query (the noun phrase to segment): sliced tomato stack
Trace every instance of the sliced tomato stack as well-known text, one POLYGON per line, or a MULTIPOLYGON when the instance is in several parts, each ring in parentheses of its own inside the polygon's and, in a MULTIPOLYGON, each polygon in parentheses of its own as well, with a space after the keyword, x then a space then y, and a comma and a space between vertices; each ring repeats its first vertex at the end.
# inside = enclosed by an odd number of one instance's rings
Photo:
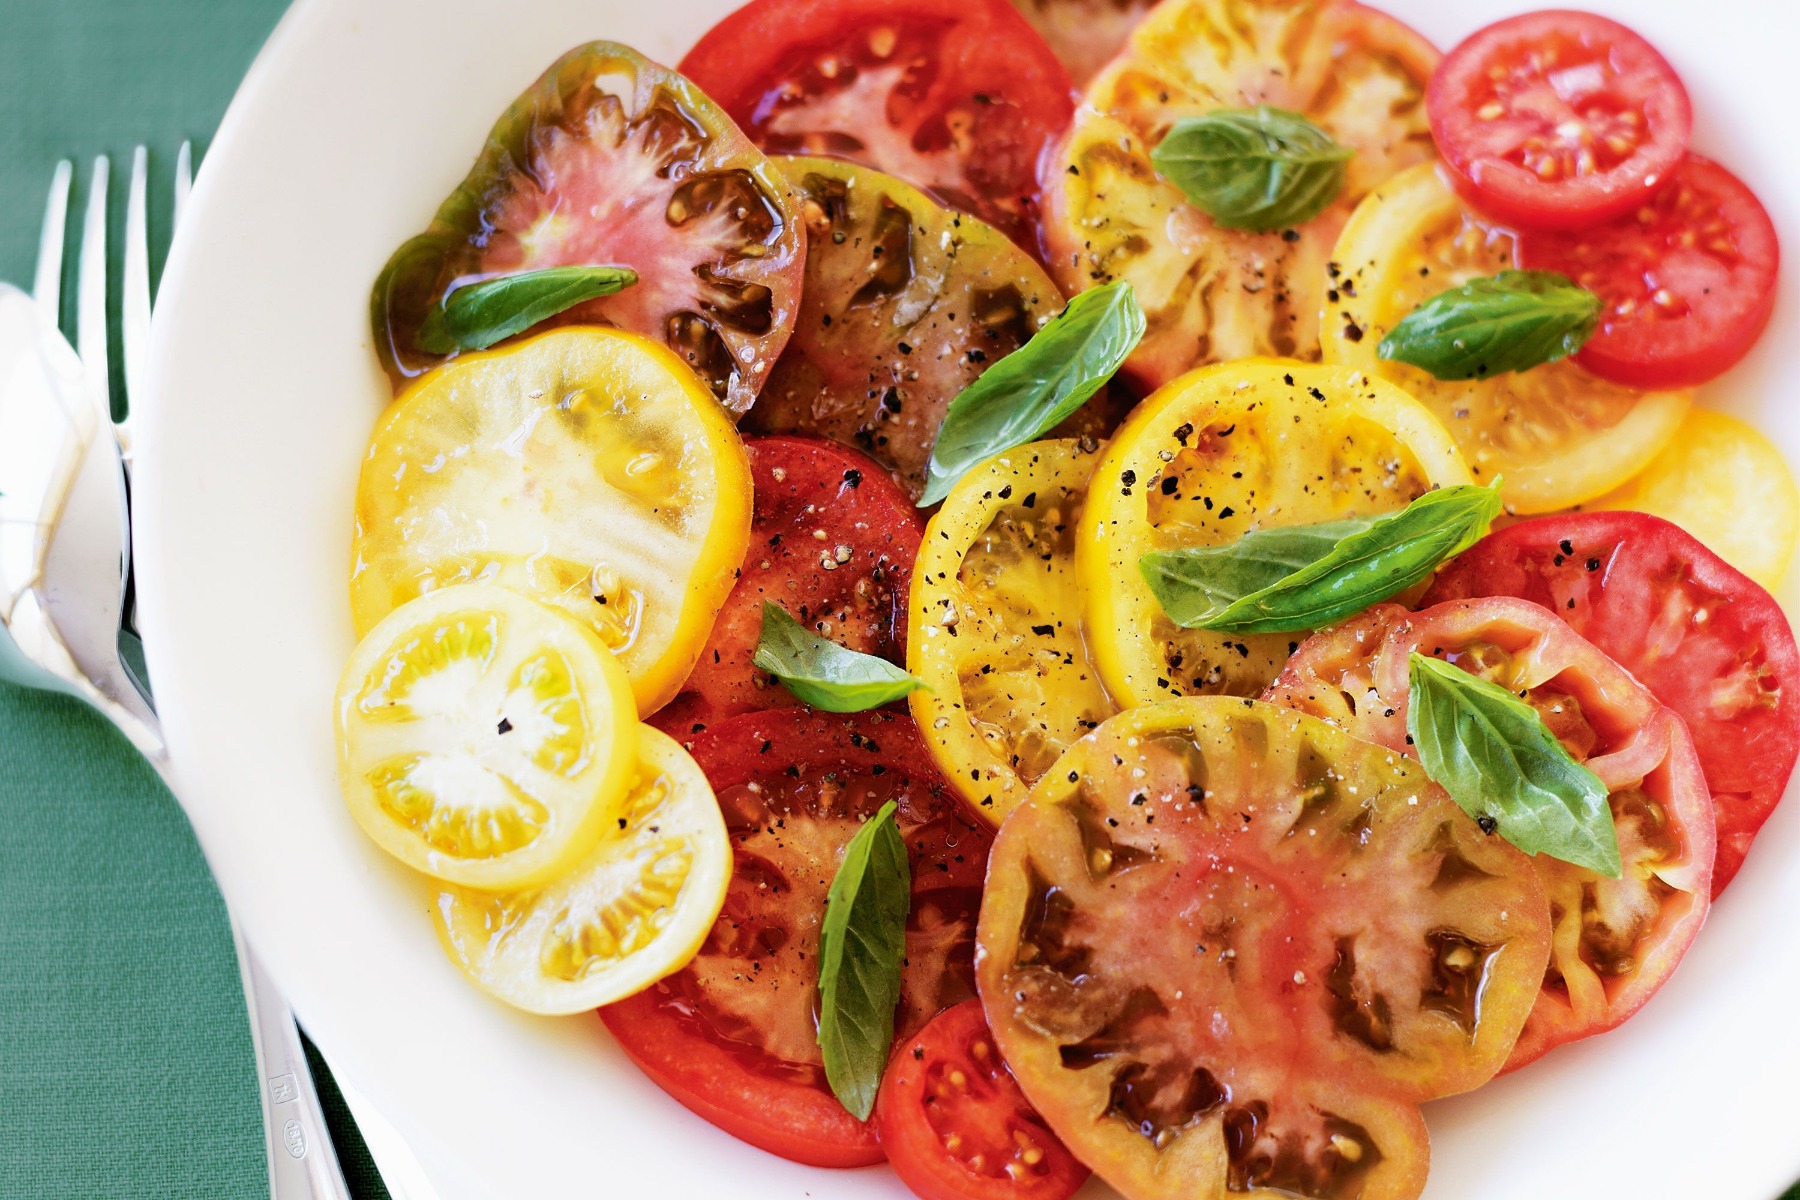
POLYGON ((1764 209, 1745 184, 1719 165, 1687 152, 1692 117, 1688 95, 1673 68, 1646 40, 1622 25, 1590 13, 1547 10, 1507 19, 1481 29, 1445 56, 1427 92, 1432 130, 1446 167, 1462 195, 1479 209, 1519 230, 1520 265, 1558 272, 1599 294, 1607 305, 1600 329, 1577 356, 1596 375, 1638 388, 1695 386, 1722 373, 1747 354, 1772 312, 1778 257, 1776 233, 1764 209))

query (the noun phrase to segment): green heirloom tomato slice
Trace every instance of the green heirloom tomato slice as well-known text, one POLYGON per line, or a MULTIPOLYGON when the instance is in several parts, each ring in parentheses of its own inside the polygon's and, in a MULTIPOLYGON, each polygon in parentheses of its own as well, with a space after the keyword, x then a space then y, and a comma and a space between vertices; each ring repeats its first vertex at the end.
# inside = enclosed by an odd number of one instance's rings
MULTIPOLYGON (((949 402, 994 362, 1017 349, 1063 308, 1063 296, 1041 267, 995 228, 951 210, 901 180, 864 167, 826 159, 791 157, 774 160, 799 193, 809 244, 803 302, 794 334, 744 426, 765 433, 810 433, 858 447, 888 468, 914 499, 921 495, 933 443, 949 402)), ((1064 430, 1098 428, 1104 395, 1063 425, 1064 430)))
POLYGON ((501 116, 470 174, 439 209, 427 231, 397 249, 376 283, 371 303, 377 350, 396 388, 444 360, 417 346, 420 322, 454 286, 509 273, 570 265, 617 265, 637 271, 638 282, 616 294, 583 303, 553 318, 554 324, 604 323, 664 341, 693 368, 727 407, 739 414, 748 408, 788 339, 799 305, 805 246, 786 183, 722 110, 682 76, 617 43, 594 42, 563 56, 501 116))
POLYGON ((1502 1066, 1531 1008, 1550 946, 1548 903, 1526 856, 1485 834, 1416 764, 1313 718, 1248 699, 1204 696, 1126 710, 1071 747, 1002 826, 992 850, 978 931, 977 981, 992 1031, 1026 1096, 1075 1155, 1132 1200, 1218 1200, 1241 1193, 1334 1200, 1412 1200, 1423 1188, 1428 1150, 1418 1102, 1480 1086, 1502 1066))
POLYGON ((1568 752, 1606 785, 1624 869, 1617 881, 1542 854, 1531 860, 1549 897, 1555 941, 1541 991, 1507 1068, 1522 1066, 1558 1045, 1610 1029, 1634 1013, 1664 983, 1693 940, 1709 908, 1717 831, 1709 792, 1685 724, 1638 680, 1543 607, 1508 596, 1443 603, 1413 614, 1395 605, 1380 605, 1303 643, 1265 698, 1329 720, 1359 737, 1412 756, 1407 733, 1409 653, 1440 657, 1515 694, 1537 709, 1568 752))

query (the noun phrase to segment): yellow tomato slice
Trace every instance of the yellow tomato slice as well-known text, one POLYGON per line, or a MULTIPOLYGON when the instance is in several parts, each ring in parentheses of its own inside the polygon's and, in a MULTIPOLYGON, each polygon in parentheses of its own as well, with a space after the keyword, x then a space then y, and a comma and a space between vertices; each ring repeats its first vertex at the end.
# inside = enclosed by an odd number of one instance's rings
POLYGON ((1150 551, 1228 544, 1260 528, 1319 523, 1399 509, 1434 487, 1471 482, 1468 471, 1439 421, 1400 389, 1347 368, 1256 358, 1200 369, 1169 384, 1143 401, 1117 433, 1095 472, 1079 527, 1076 556, 1086 638, 1107 689, 1122 707, 1199 694, 1256 695, 1272 680, 1302 635, 1235 635, 1178 627, 1164 614, 1140 573, 1139 560, 1150 551))
POLYGON ((470 584, 436 590, 403 606, 375 625, 355 650, 340 683, 336 711, 341 785, 352 816, 376 843, 409 866, 441 880, 474 888, 505 890, 535 885, 557 874, 590 848, 623 799, 637 755, 636 721, 629 683, 616 658, 590 629, 559 611, 498 586, 470 584))
POLYGON ((1421 164, 1383 185, 1358 208, 1334 249, 1322 329, 1323 359, 1379 375, 1403 387, 1435 414, 1452 434, 1478 482, 1504 476, 1503 493, 1510 512, 1540 513, 1576 505, 1620 484, 1651 460, 1673 436, 1691 402, 1686 392, 1642 392, 1599 379, 1569 359, 1518 372, 1472 381, 1442 381, 1415 367, 1379 358, 1378 344, 1404 316, 1428 298, 1472 279, 1516 267, 1512 234, 1467 210, 1441 179, 1434 164, 1421 164))
POLYGON ((1773 591, 1786 576, 1800 536, 1800 494, 1782 453, 1754 428, 1728 415, 1697 407, 1689 412, 1672 442, 1644 470, 1621 487, 1582 507, 1598 510, 1621 509, 1649 512, 1679 525, 1736 568, 1773 591))
POLYGON ((624 805, 586 857, 540 890, 499 895, 452 887, 440 895, 434 913, 440 937, 451 959, 484 989, 520 1009, 545 1015, 584 1012, 629 996, 681 968, 694 956, 720 912, 731 875, 732 854, 722 816, 711 787, 696 763, 676 742, 649 726, 640 726, 637 764, 624 805))
POLYGON ((359 486, 351 603, 359 630, 366 630, 397 606, 433 588, 477 580, 500 583, 562 608, 592 629, 620 658, 644 715, 668 701, 692 669, 748 546, 751 483, 745 450, 727 414, 691 370, 663 345, 613 329, 575 327, 457 360, 423 377, 392 406, 373 436, 359 486))
POLYGON ((1115 712, 1083 643, 1074 556, 1077 519, 1098 454, 1093 442, 1063 439, 1034 442, 997 456, 964 475, 930 523, 913 576, 908 635, 909 669, 932 689, 913 692, 908 703, 937 763, 972 809, 997 825, 1065 749, 1115 712))
POLYGON ((1331 248, 1356 202, 1394 173, 1433 155, 1423 93, 1438 54, 1424 39, 1391 17, 1350 0, 1165 0, 1144 18, 1121 53, 1089 83, 1068 133, 1046 160, 1042 201, 1048 266, 1059 285, 1071 293, 1122 278, 1131 282, 1148 319, 1148 330, 1125 368, 1145 387, 1157 387, 1196 365, 1253 355, 1318 356, 1319 316, 1331 248), (1323 212, 1295 229, 1260 232, 1220 228, 1154 167, 1149 155, 1178 119, 1262 103, 1300 112, 1354 152, 1342 192, 1323 212))

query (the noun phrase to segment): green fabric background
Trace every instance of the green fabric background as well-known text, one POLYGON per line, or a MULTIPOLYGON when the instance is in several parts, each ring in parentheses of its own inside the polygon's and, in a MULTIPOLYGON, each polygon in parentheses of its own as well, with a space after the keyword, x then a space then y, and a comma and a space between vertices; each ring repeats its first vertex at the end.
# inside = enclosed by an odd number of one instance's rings
MULTIPOLYGON (((73 700, 24 693, 0 683, 0 1196, 42 1200, 155 1197, 266 1198, 268 1186, 248 1024, 224 909, 182 812, 153 773, 107 723, 73 700)), ((169 185, 175 151, 183 137, 203 148, 255 53, 285 7, 286 0, 0 0, 0 235, 0 278, 28 288, 34 269, 38 228, 53 164, 67 156, 79 164, 71 244, 96 153, 113 157, 113 246, 120 245, 130 150, 141 141, 152 149, 153 256, 159 269, 167 238, 169 185)), ((340 1155, 356 1195, 386 1197, 327 1077, 320 1088, 335 1105, 340 1155)), ((65 329, 73 329, 73 274, 65 280, 65 329)))

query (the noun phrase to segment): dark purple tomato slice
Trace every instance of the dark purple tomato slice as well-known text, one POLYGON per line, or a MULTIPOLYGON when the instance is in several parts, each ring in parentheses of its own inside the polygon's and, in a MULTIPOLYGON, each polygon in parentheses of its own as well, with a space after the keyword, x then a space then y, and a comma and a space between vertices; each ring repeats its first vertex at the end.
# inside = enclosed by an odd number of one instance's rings
POLYGON ((415 338, 422 319, 455 285, 514 272, 568 265, 619 265, 636 270, 639 282, 615 295, 583 303, 553 319, 555 324, 607 324, 667 342, 736 414, 747 410, 788 339, 798 310, 806 245, 785 182, 723 111, 683 77, 616 43, 594 42, 563 56, 501 116, 470 174, 439 209, 427 231, 397 249, 376 283, 371 304, 377 351, 397 390, 444 359, 419 348, 415 338))

